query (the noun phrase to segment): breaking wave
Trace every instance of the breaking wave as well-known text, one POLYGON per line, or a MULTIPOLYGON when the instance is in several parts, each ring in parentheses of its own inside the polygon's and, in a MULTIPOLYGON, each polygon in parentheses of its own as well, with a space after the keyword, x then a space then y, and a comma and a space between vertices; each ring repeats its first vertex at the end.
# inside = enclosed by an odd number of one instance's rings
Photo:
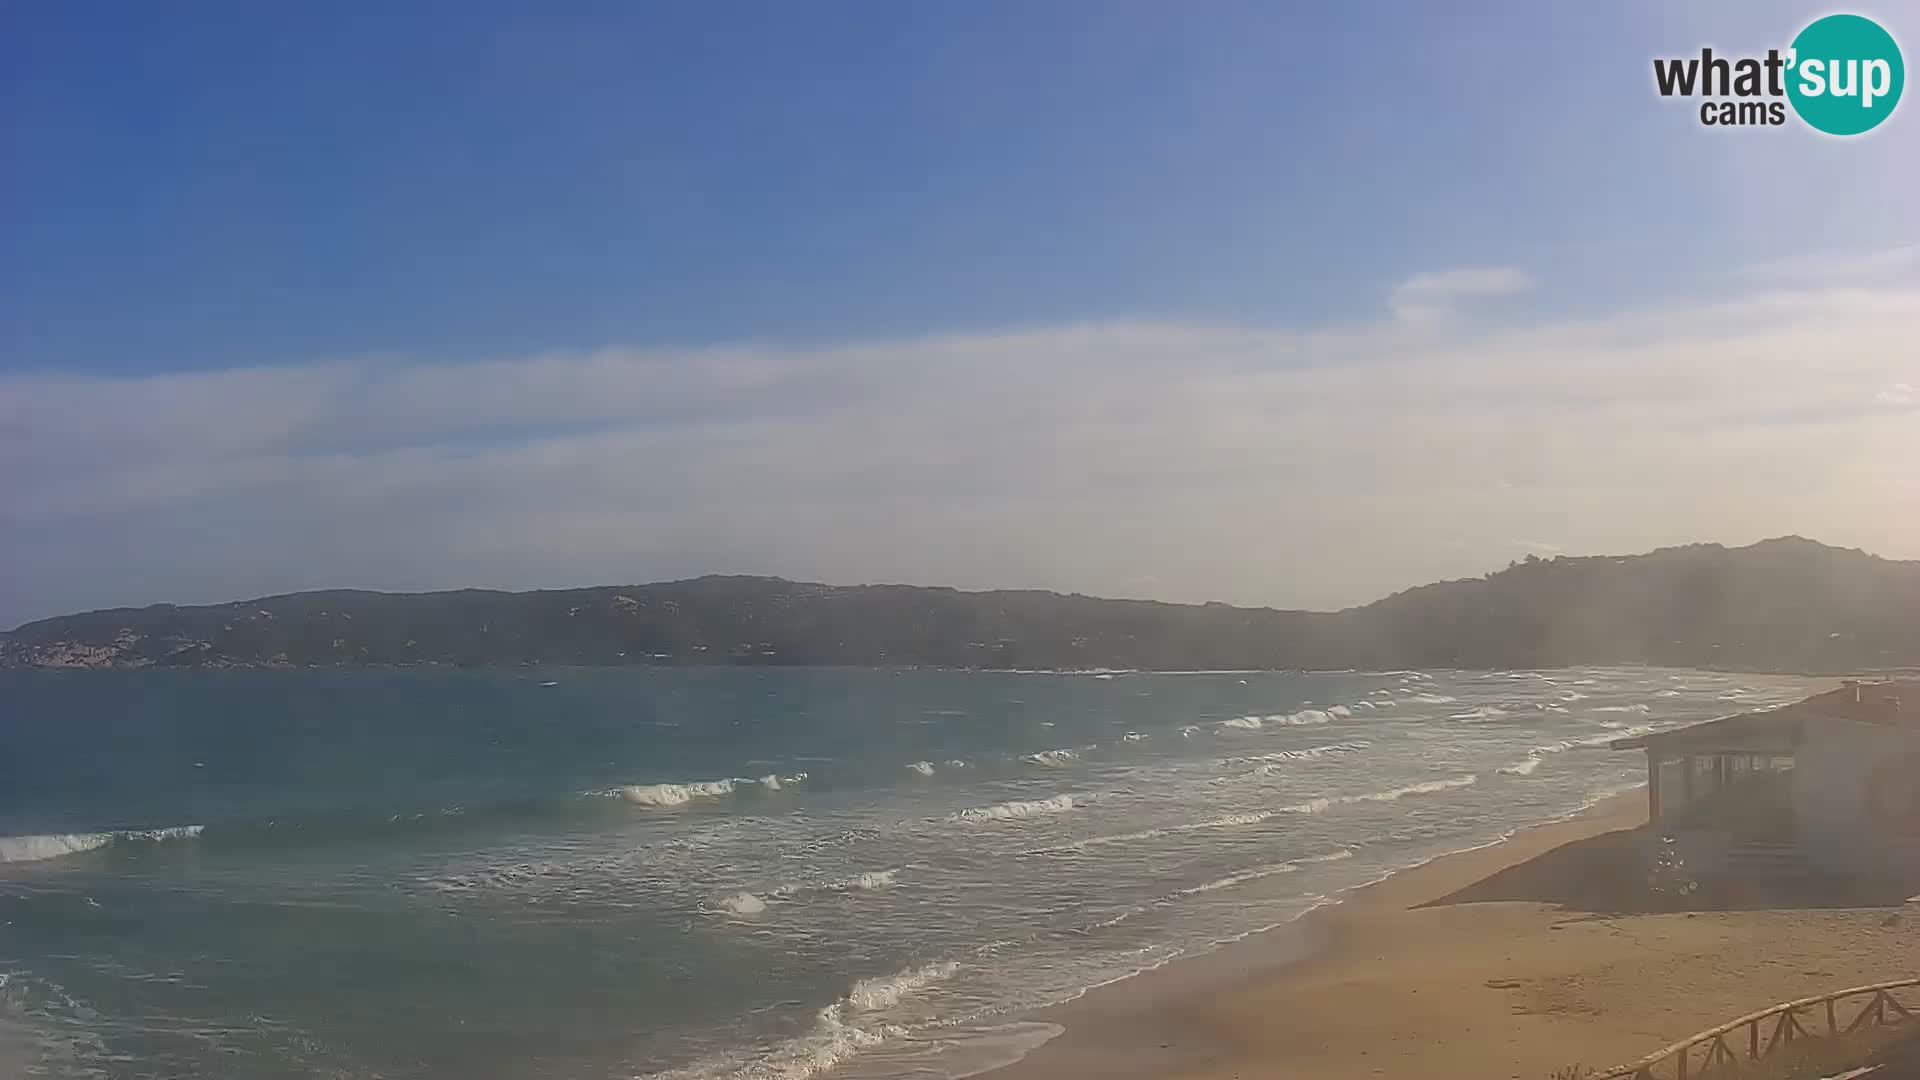
POLYGON ((1496 771, 1501 774, 1518 776, 1531 775, 1539 766, 1544 758, 1536 756, 1531 756, 1513 765, 1500 767, 1496 771))
POLYGON ((905 767, 909 770, 916 773, 921 776, 925 777, 932 776, 935 771, 935 766, 929 761, 922 760, 911 763, 905 767))
POLYGON ((1076 808, 1072 795, 1062 794, 1039 800, 1015 800, 993 804, 989 806, 965 809, 954 815, 954 820, 972 822, 1015 820, 1070 811, 1076 808))
POLYGON ((1336 706, 1329 710, 1310 708, 1283 714, 1241 716, 1221 722, 1219 726, 1226 729, 1259 730, 1266 726, 1306 726, 1326 724, 1335 718, 1351 716, 1351 710, 1344 706, 1336 706))
POLYGON ((1070 766, 1078 757, 1077 751, 1067 749, 1054 749, 1028 754, 1022 756, 1022 760, 1049 768, 1064 768, 1070 766))
POLYGON ((758 785, 766 791, 780 791, 806 781, 810 774, 802 771, 789 775, 768 774, 758 777, 746 777, 687 782, 667 782, 643 785, 631 785, 587 794, 617 797, 631 804, 652 807, 681 807, 697 799, 718 798, 734 794, 739 785, 758 785))
POLYGON ((732 779, 684 783, 660 783, 648 785, 630 785, 617 789, 620 797, 631 804, 654 807, 672 807, 685 805, 697 798, 713 798, 733 794, 735 784, 732 779))
POLYGON ((101 849, 115 844, 131 842, 154 842, 198 838, 204 829, 200 824, 153 829, 0 837, 0 864, 35 862, 101 849))
POLYGON ((759 1056, 729 1055, 683 1069, 645 1075, 641 1080, 807 1080, 834 1068, 860 1052, 910 1035, 908 1027, 880 1021, 869 1014, 886 1012, 935 983, 951 978, 960 968, 956 962, 941 962, 903 970, 888 976, 857 980, 844 998, 819 1010, 811 1029, 779 1044, 759 1056))

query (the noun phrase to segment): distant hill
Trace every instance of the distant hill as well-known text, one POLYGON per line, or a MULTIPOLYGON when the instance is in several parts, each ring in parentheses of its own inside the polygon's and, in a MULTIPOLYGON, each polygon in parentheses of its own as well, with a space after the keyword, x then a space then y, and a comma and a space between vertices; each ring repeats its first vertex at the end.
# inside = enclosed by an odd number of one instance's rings
POLYGON ((711 577, 656 584, 517 593, 475 590, 412 594, 322 590, 212 606, 112 609, 40 620, 0 637, 0 667, 343 667, 397 665, 915 665, 976 668, 1277 669, 1503 668, 1636 663, 1779 671, 1832 672, 1920 665, 1920 562, 1899 562, 1795 537, 1738 548, 1696 544, 1629 557, 1531 558, 1492 575, 1413 588, 1362 607, 1327 613, 1105 599, 1034 591, 973 592, 910 586, 829 586, 758 577, 711 577))

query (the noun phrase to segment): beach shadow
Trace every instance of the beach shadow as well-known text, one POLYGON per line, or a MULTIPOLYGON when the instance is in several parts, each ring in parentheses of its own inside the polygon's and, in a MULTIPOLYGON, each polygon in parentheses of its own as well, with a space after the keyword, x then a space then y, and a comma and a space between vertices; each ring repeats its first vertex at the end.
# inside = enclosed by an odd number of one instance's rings
MULTIPOLYGON (((1892 884, 1821 876, 1784 879, 1686 881, 1664 880, 1648 866, 1644 828, 1611 832, 1570 842, 1418 907, 1437 907, 1476 902, 1523 901, 1555 904, 1567 910, 1600 914, 1629 914, 1690 911, 1901 907, 1909 891, 1892 884)), ((1896 912, 1889 917, 1903 920, 1906 916, 1896 912)))

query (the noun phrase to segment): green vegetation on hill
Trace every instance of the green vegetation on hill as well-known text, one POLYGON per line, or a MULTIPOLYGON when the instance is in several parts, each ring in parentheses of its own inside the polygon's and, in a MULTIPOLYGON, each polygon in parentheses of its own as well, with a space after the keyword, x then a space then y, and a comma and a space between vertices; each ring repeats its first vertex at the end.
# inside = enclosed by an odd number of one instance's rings
POLYGON ((910 586, 828 586, 757 577, 710 577, 658 584, 519 593, 473 590, 416 594, 321 590, 220 605, 106 610, 40 620, 0 637, 0 667, 480 665, 918 665, 985 668, 1300 669, 1447 667, 1500 668, 1630 663, 1767 670, 1836 671, 1920 665, 1920 566, 1787 537, 1736 549, 1700 544, 1636 556, 1531 559, 1489 576, 1412 588, 1366 606, 1328 613, 1103 599, 1034 591, 973 592, 910 586))

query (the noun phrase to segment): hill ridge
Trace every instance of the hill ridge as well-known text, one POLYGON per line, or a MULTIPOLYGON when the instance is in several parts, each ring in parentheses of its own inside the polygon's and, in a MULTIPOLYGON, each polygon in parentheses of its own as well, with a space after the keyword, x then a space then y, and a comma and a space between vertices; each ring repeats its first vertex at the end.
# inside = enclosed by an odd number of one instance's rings
POLYGON ((36 620, 0 636, 0 667, 282 667, 596 665, 909 665, 973 668, 1301 669, 1434 667, 1501 668, 1613 663, 1808 671, 1904 667, 1920 663, 1920 565, 1786 535, 1733 549, 1713 543, 1681 545, 1628 556, 1530 556, 1492 574, 1413 586, 1364 605, 1328 612, 1094 597, 1046 590, 978 590, 880 583, 842 586, 759 575, 708 575, 665 582, 512 592, 472 588, 412 593, 330 588, 222 603, 105 609, 36 620))

